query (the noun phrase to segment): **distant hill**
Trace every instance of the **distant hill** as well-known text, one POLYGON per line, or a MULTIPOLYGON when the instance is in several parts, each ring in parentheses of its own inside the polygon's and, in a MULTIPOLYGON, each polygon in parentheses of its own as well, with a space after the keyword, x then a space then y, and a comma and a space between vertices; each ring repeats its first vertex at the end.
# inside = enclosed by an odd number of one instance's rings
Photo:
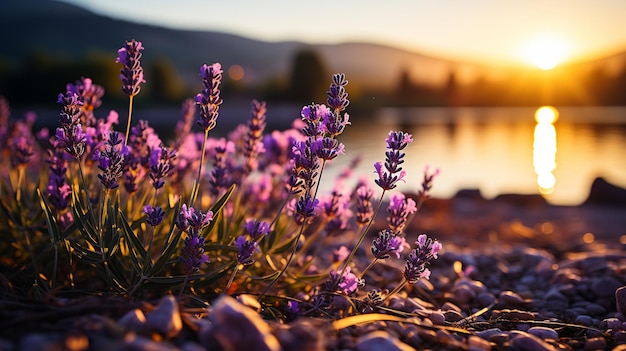
MULTIPOLYGON (((303 48, 313 49, 321 55, 330 72, 344 72, 352 82, 356 82, 361 87, 388 90, 397 86, 403 71, 407 72, 414 83, 442 86, 449 78, 452 71, 457 85, 472 80, 482 80, 498 77, 506 79, 518 74, 519 68, 487 66, 473 63, 453 61, 407 51, 388 46, 366 43, 346 43, 331 45, 310 45, 299 42, 265 42, 225 33, 181 30, 176 30, 124 21, 102 16, 73 5, 52 0, 16 0, 0 2, 0 31, 2 38, 0 49, 0 59, 17 62, 38 51, 61 55, 67 58, 79 58, 90 53, 106 54, 115 57, 116 50, 128 39, 134 38, 144 43, 144 61, 166 56, 172 62, 183 79, 188 82, 197 81, 198 69, 203 63, 220 62, 226 68, 235 63, 244 67, 246 83, 255 84, 288 74, 295 53, 303 48)), ((611 74, 622 74, 626 57, 626 52, 602 59, 570 65, 589 74, 596 72, 607 72, 611 74)))

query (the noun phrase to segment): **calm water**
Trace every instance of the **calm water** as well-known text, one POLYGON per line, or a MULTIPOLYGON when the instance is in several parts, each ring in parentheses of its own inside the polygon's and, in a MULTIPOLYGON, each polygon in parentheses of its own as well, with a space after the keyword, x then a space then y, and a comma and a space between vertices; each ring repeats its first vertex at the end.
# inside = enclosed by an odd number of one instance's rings
MULTIPOLYGON (((405 109, 389 108, 378 111, 373 122, 369 121, 359 122, 358 116, 352 117, 352 123, 340 138, 346 146, 346 156, 361 154, 364 160, 354 171, 374 179, 372 163, 384 158, 385 139, 389 130, 402 130, 413 134, 414 141, 406 150, 406 168, 409 180, 398 189, 415 192, 420 184, 423 168, 427 165, 440 168, 441 173, 434 186, 433 195, 439 197, 450 197, 460 189, 479 189, 484 197, 491 198, 503 193, 533 194, 540 193, 552 204, 575 205, 585 201, 594 178, 600 176, 617 185, 626 187, 626 107, 569 107, 542 111, 549 115, 555 111, 558 115, 556 122, 544 121, 538 123, 535 118, 537 108, 415 108, 405 109)), ((341 167, 334 167, 325 176, 338 173, 341 167)))

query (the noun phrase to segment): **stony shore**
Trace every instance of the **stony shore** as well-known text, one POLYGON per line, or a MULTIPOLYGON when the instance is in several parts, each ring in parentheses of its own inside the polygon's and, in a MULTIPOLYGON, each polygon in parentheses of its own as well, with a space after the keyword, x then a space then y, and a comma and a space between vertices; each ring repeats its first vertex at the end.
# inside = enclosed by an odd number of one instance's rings
MULTIPOLYGON (((60 298, 33 303, 0 294, 0 350, 298 350, 611 350, 626 350, 626 202, 620 196, 620 189, 597 182, 585 204, 578 206, 551 206, 538 196, 506 195, 487 201, 474 191, 463 191, 451 199, 430 199, 406 231, 410 235, 425 232, 444 243, 444 250, 431 268, 433 272, 430 281, 422 281, 389 299, 379 308, 370 311, 370 317, 336 320, 320 318, 300 317, 287 324, 261 318, 255 297, 241 295, 236 298, 224 297, 215 301, 207 308, 189 307, 189 301, 178 301, 170 295, 156 301, 139 302, 110 297, 60 298)), ((367 279, 391 290, 400 279, 401 262, 374 266, 367 279)))

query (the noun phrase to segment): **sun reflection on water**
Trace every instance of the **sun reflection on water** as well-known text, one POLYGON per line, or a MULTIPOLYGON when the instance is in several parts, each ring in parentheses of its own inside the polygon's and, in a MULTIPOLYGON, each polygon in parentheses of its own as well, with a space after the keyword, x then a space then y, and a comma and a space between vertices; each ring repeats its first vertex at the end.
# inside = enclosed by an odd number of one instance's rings
POLYGON ((542 106, 535 113, 535 119, 537 123, 534 130, 533 151, 533 162, 534 168, 537 178, 538 189, 541 194, 548 195, 553 192, 556 184, 556 179, 553 172, 556 168, 556 160, 557 144, 556 131, 554 124, 558 118, 558 110, 551 106, 542 106))

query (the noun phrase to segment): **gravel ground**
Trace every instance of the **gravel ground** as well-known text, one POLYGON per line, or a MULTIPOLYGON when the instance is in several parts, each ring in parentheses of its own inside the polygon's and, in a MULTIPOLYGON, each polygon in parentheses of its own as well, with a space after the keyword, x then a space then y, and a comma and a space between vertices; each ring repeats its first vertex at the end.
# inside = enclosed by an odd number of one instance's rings
MULTIPOLYGON (((255 298, 245 295, 219 298, 207 308, 189 308, 189 301, 178 301, 170 295, 158 301, 138 302, 110 297, 93 297, 78 299, 53 299, 36 304, 21 301, 15 297, 0 298, 0 350, 362 350, 626 350, 626 206, 591 204, 572 207, 550 206, 536 196, 506 196, 486 201, 470 191, 449 200, 430 199, 407 231, 409 237, 424 232, 437 239, 445 246, 438 259, 433 263, 431 281, 421 281, 370 310, 370 320, 363 316, 334 322, 330 319, 300 317, 289 323, 281 323, 262 318, 255 298)), ((402 261, 375 266, 365 278, 391 290, 400 279, 402 261)))

